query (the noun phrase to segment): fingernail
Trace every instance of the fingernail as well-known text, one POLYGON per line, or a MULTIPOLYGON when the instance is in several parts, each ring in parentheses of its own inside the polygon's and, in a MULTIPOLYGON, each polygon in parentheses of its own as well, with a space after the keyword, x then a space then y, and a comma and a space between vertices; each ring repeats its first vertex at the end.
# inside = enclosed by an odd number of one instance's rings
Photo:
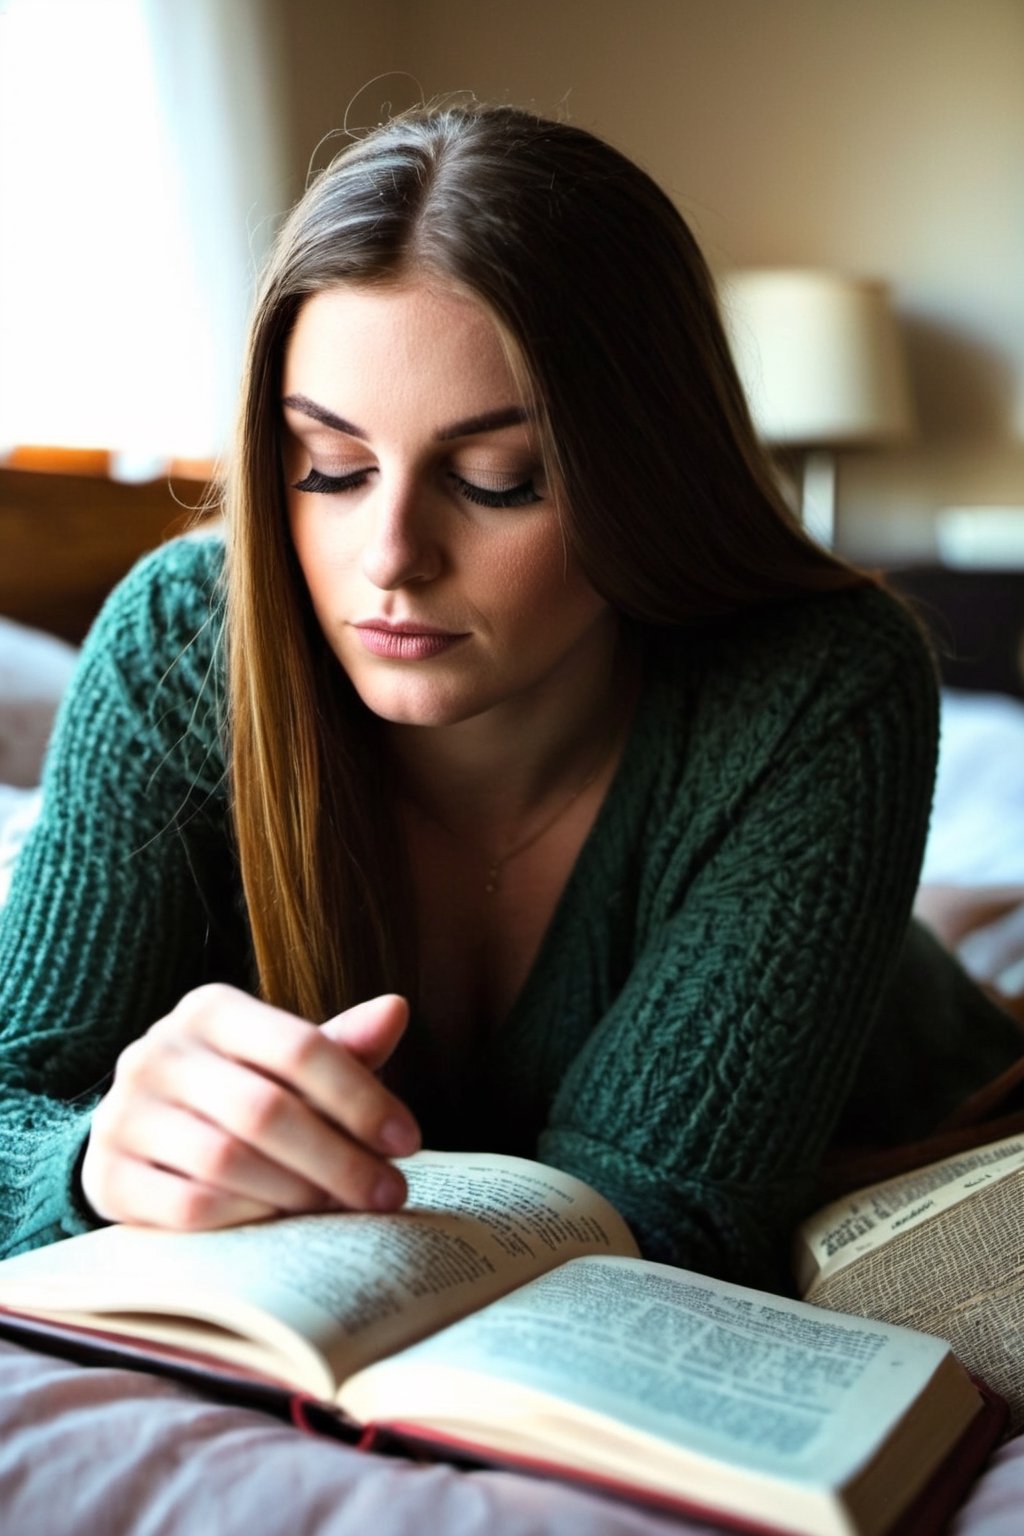
POLYGON ((378 1138, 378 1145, 382 1151, 393 1156, 411 1155, 418 1149, 419 1135, 416 1127, 407 1120, 396 1117, 385 1122, 380 1131, 378 1138))
POLYGON ((405 1196, 404 1182, 396 1172, 388 1171, 380 1177, 373 1189, 371 1197, 372 1208, 378 1210, 394 1210, 403 1203, 405 1196))

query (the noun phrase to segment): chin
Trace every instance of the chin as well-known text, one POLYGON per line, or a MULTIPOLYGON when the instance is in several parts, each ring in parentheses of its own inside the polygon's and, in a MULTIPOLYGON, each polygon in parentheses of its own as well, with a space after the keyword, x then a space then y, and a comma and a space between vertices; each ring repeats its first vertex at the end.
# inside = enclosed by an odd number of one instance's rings
POLYGON ((379 718, 394 725, 427 727, 454 725, 481 712, 484 706, 448 692, 418 689, 399 690, 361 689, 357 685, 356 690, 365 707, 379 718))

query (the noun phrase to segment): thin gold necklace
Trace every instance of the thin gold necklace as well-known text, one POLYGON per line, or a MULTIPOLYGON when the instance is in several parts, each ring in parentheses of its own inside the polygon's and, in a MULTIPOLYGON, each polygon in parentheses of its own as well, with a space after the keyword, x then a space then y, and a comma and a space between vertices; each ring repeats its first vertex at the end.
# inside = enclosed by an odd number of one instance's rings
MULTIPOLYGON (((590 769, 568 797, 546 821, 501 855, 487 859, 484 893, 491 896, 499 890, 503 871, 508 864, 539 841, 566 816, 571 808, 595 781, 610 759, 628 727, 638 690, 636 677, 629 691, 625 707, 614 720, 612 729, 602 743, 599 754, 590 769)), ((441 819, 414 801, 409 801, 421 814, 431 821, 456 842, 461 841, 441 819)))
POLYGON ((494 895, 500 887, 501 877, 506 865, 538 842, 562 820, 605 768, 622 738, 630 720, 637 690, 635 682, 629 691, 625 708, 616 714, 610 731, 589 771, 555 813, 527 836, 501 855, 488 860, 484 890, 487 895, 494 895))
POLYGON ((503 854, 488 861, 484 892, 492 896, 499 888, 502 874, 506 865, 539 841, 559 822, 592 784, 609 759, 617 738, 616 732, 607 747, 569 797, 552 816, 526 837, 503 854))

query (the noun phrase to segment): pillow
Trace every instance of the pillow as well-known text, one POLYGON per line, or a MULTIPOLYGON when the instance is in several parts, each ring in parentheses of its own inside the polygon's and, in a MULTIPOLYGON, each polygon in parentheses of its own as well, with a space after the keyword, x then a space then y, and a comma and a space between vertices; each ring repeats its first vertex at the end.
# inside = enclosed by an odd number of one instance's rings
POLYGON ((5 901, 10 887, 15 862, 25 838, 38 816, 42 800, 42 791, 35 789, 27 789, 0 784, 0 908, 5 901))
POLYGON ((38 784, 43 756, 58 705, 77 660, 77 650, 63 640, 0 617, 0 784, 28 787, 38 784))

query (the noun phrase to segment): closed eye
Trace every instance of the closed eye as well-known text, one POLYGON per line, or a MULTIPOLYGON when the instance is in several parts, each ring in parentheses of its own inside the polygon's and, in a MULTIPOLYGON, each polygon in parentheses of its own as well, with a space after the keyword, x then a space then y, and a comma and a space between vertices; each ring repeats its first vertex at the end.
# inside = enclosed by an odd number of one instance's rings
POLYGON ((512 508, 532 504, 542 500, 531 478, 509 487, 501 489, 489 489, 468 481, 453 471, 450 476, 463 497, 470 502, 489 508, 512 508))
MULTIPOLYGON (((498 489, 481 486, 451 471, 450 478, 461 496, 469 502, 488 508, 498 509, 513 508, 537 503, 543 499, 531 478, 510 486, 498 489)), ((360 488, 374 471, 372 467, 365 467, 340 476, 330 476, 312 467, 302 480, 293 483, 293 490, 329 495, 343 493, 360 488)))
POLYGON ((340 476, 329 476, 312 467, 305 477, 293 485, 293 490, 325 494, 336 494, 359 488, 363 485, 372 470, 368 467, 340 476))

